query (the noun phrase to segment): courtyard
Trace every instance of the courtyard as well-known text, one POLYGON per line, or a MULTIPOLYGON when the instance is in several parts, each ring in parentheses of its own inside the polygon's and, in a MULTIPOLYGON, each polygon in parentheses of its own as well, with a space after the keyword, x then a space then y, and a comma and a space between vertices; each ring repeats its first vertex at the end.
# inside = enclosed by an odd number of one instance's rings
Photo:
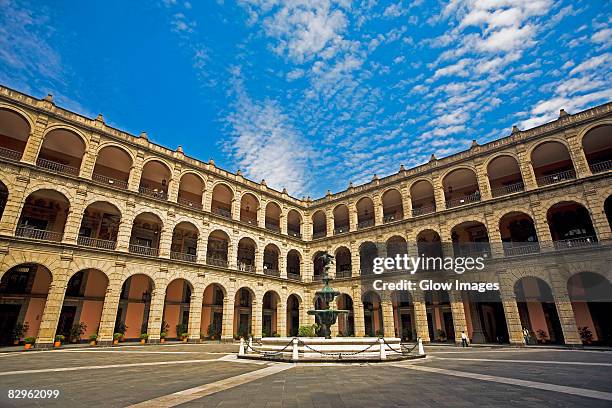
POLYGON ((202 344, 171 343, 162 345, 126 345, 107 348, 64 348, 47 351, 13 352, 0 353, 0 407, 57 406, 167 407, 176 406, 214 407, 398 407, 418 405, 422 407, 471 406, 576 406, 603 407, 612 404, 612 380, 609 374, 612 363, 612 351, 531 348, 498 348, 474 347, 463 349, 452 346, 428 346, 426 360, 363 364, 295 364, 239 360, 235 358, 237 344, 206 343, 202 344), (47 399, 8 399, 9 390, 59 390, 59 397, 47 399))

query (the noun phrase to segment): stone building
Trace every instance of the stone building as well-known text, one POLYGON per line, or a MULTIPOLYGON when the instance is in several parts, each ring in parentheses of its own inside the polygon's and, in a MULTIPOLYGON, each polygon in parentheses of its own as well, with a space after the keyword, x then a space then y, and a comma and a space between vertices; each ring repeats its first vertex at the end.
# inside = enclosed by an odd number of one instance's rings
POLYGON ((102 343, 112 341, 114 331, 122 331, 129 340, 147 332, 151 341, 159 341, 162 331, 171 339, 187 332, 190 342, 206 337, 229 339, 241 335, 295 335, 299 326, 315 322, 305 311, 313 307, 322 269, 316 258, 320 250, 335 254, 334 287, 341 291, 335 307, 351 311, 335 326, 336 335, 383 335, 430 341, 458 341, 463 330, 476 342, 526 343, 521 330, 525 327, 540 340, 573 345, 611 342, 610 304, 589 293, 593 286, 610 295, 612 191, 612 102, 573 115, 562 111, 556 121, 528 130, 513 129, 510 135, 481 146, 475 142, 469 150, 413 168, 400 167, 398 173, 313 200, 300 200, 256 182, 185 155, 180 147, 174 151, 148 141, 146 133, 134 136, 106 125, 101 115, 93 120, 54 105, 51 95, 40 100, 0 86, 0 334, 3 344, 11 343, 14 325, 28 322, 27 336, 36 336, 39 347, 51 344, 56 334, 67 334, 80 321, 86 326, 83 338, 97 332, 102 343), (457 290, 384 293, 364 290, 361 275, 370 274, 374 257, 398 253, 445 252, 442 243, 451 243, 456 253, 490 242, 489 259, 499 266, 495 276, 501 289, 480 302, 457 290), (593 336, 584 336, 585 326, 593 336))

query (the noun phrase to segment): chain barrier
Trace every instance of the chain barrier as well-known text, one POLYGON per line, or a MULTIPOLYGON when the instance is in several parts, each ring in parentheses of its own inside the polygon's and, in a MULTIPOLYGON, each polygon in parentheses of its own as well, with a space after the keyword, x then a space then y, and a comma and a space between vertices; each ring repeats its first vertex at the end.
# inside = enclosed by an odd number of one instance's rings
POLYGON ((254 353, 263 355, 264 357, 268 356, 272 356, 276 355, 281 354, 291 346, 292 346, 293 342, 293 338, 292 338, 289 343, 280 350, 272 352, 263 351, 257 350, 252 347, 248 344, 248 341, 245 345, 245 351, 252 350, 254 353))
POLYGON ((317 350, 309 346, 305 343, 300 340, 299 339, 299 343, 309 350, 316 352, 322 355, 332 356, 336 356, 337 355, 339 359, 342 359, 342 356, 351 356, 360 354, 365 352, 374 347, 380 345, 377 343, 375 343, 360 351, 348 353, 343 353, 341 352, 337 353, 333 353, 323 352, 319 350, 317 350))

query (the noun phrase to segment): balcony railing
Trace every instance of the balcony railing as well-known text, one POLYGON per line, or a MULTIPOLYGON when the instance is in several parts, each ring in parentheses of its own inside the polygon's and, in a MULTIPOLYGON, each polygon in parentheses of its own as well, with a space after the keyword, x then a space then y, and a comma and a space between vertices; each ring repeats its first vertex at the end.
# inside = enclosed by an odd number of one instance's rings
POLYGON ((344 270, 340 271, 337 271, 335 277, 338 278, 350 278, 352 275, 352 271, 350 270, 344 270))
POLYGON ((277 225, 272 223, 266 222, 265 224, 265 228, 272 231, 279 232, 280 232, 280 226, 277 225))
POLYGON ((504 256, 509 257, 526 255, 538 253, 540 252, 540 246, 538 242, 504 242, 503 244, 504 256))
POLYGON ((373 219, 367 219, 369 220, 365 220, 358 223, 357 228, 360 229, 366 228, 369 227, 374 226, 375 222, 375 220, 373 219))
POLYGON ((338 227, 334 229, 334 235, 337 235, 349 232, 349 226, 341 226, 343 227, 338 227))
POLYGON ((321 281, 323 277, 323 276, 322 272, 321 274, 314 274, 313 277, 313 281, 321 281))
POLYGON ((452 208, 476 202, 480 202, 481 201, 481 197, 480 192, 478 192, 478 191, 474 193, 463 197, 452 199, 446 201, 446 208, 452 208))
POLYGON ((258 223, 256 219, 248 218, 241 218, 240 221, 241 222, 245 224, 251 225, 254 226, 258 226, 258 223))
POLYGON ((503 196, 515 193, 524 191, 524 184, 521 182, 504 186, 503 186, 492 189, 492 197, 496 197, 503 196))
POLYGON ((302 238, 302 234, 298 231, 288 230, 288 235, 297 238, 302 238))
POLYGON ((588 247, 598 245, 597 237, 593 236, 586 236, 584 237, 580 237, 562 240, 554 241, 554 245, 555 249, 560 250, 577 248, 584 247, 588 247))
POLYGON ((111 240, 107 240, 92 238, 84 236, 78 236, 77 242, 79 245, 97 248, 111 250, 115 250, 116 246, 116 241, 111 240))
POLYGON ((231 211, 224 208, 218 207, 216 207, 212 209, 212 212, 223 217, 227 218, 231 218, 231 211))
POLYGON ((51 170, 60 173, 78 176, 79 172, 78 168, 63 164, 53 161, 45 159, 39 157, 37 160, 37 166, 51 170))
POLYGON ((412 209, 412 216, 414 217, 422 215, 430 214, 435 212, 435 207, 433 206, 423 206, 421 207, 412 209))
POLYGON ((0 157, 5 158, 11 160, 18 161, 20 160, 22 156, 22 152, 16 151, 2 147, 0 147, 0 157))
POLYGON ((591 172, 594 174, 612 170, 612 160, 609 160, 601 162, 590 165, 591 172))
POLYGON ((287 279, 291 280, 300 281, 301 281, 301 276, 300 274, 292 273, 287 273, 287 279))
POLYGON ((28 226, 18 226, 15 235, 21 237, 42 240, 60 242, 62 239, 63 233, 33 228, 28 226))
POLYGON ((124 189, 128 189, 128 184, 126 181, 120 180, 115 179, 110 177, 99 174, 94 173, 92 176, 92 180, 96 181, 116 187, 124 189))
POLYGON ((202 205, 201 202, 196 202, 186 199, 179 197, 177 199, 177 203, 182 205, 200 210, 202 209, 202 205))
POLYGON ((383 223, 388 223, 401 220, 402 218, 403 220, 403 216, 401 213, 397 212, 393 214, 391 214, 385 215, 383 218, 383 223))
POLYGON ((561 182, 575 179, 576 175, 575 170, 571 169, 573 170, 569 170, 553 174, 540 177, 536 179, 538 186, 544 186, 561 182))
POLYGON ((143 195, 151 197, 162 200, 167 200, 168 198, 167 192, 155 188, 155 189, 148 188, 140 185, 139 189, 139 193, 143 195))
POLYGON ((207 258, 207 264, 213 266, 217 266, 226 268, 228 267, 228 263, 227 260, 223 259, 215 258, 207 258))
POLYGON ((129 247, 129 252, 141 255, 152 256, 157 257, 159 254, 159 250, 156 248, 132 244, 130 244, 129 247))
POLYGON ((488 243, 484 242, 463 242, 459 243, 453 243, 453 253, 455 257, 487 257, 491 255, 490 247, 488 243))
POLYGON ((170 256, 171 259, 184 261, 189 262, 196 262, 197 260, 197 256, 192 254, 171 251, 170 256))
POLYGON ((256 271, 256 267, 254 266, 256 265, 240 263, 242 264, 239 264, 239 270, 242 271, 251 273, 255 273, 256 271))
POLYGON ((320 231, 316 232, 313 232, 312 238, 315 239, 325 237, 327 235, 326 232, 327 231, 320 231))
POLYGON ((263 269, 264 275, 280 277, 280 271, 276 269, 263 269))

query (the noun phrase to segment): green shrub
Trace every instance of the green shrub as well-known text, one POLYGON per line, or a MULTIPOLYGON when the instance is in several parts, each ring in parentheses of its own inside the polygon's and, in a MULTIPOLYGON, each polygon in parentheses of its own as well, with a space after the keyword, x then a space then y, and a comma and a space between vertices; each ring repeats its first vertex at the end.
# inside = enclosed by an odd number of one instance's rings
POLYGON ((55 337, 55 341, 62 342, 65 340, 65 336, 63 335, 56 335, 55 337))
POLYGON ((147 333, 141 333, 139 337, 142 340, 147 340, 149 336, 147 333))
POLYGON ((184 339, 188 337, 188 332, 182 332, 180 335, 180 339, 184 339))
POLYGON ((75 342, 77 342, 81 340, 81 336, 85 333, 87 326, 84 322, 78 322, 80 323, 76 324, 71 328, 70 333, 70 341, 75 342))
POLYGON ((18 340, 26 334, 29 329, 29 325, 28 321, 23 323, 17 323, 14 328, 13 331, 13 339, 18 340))
POLYGON ((121 340, 122 337, 123 339, 124 334, 120 332, 116 332, 118 333, 114 333, 113 338, 115 340, 121 340))
POLYGON ((181 338, 182 333, 188 332, 187 331, 188 329, 186 324, 179 324, 175 326, 176 330, 176 333, 178 338, 181 338))
POLYGON ((89 336, 89 340, 92 341, 97 341, 98 335, 99 334, 93 334, 89 336))
POLYGON ((162 331, 160 334, 160 338, 165 339, 167 335, 167 332, 166 331, 162 331))
POLYGON ((25 339, 25 343, 28 344, 34 344, 36 340, 36 337, 26 337, 25 339))
POLYGON ((315 337, 316 335, 315 329, 315 325, 310 325, 312 326, 300 326, 298 330, 298 336, 301 337, 315 337))

